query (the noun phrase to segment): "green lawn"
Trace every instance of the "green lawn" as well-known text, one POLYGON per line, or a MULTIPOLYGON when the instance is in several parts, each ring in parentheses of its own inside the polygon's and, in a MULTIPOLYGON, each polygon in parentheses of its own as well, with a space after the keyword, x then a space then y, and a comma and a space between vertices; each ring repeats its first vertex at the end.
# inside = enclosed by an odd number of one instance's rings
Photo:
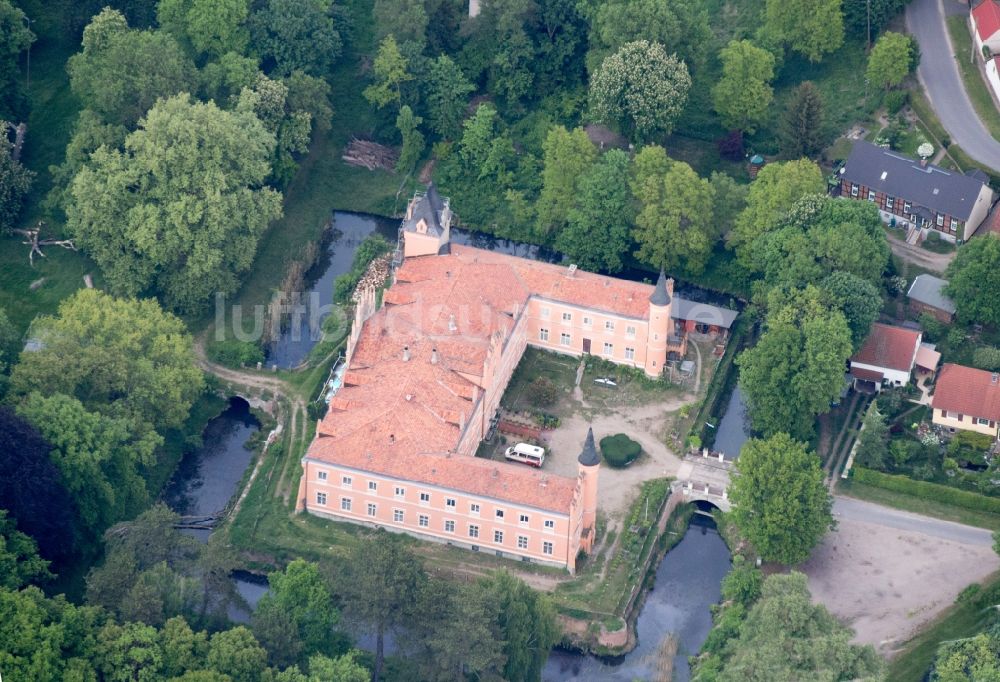
POLYGON ((970 60, 972 41, 968 21, 964 14, 947 17, 947 25, 963 82, 978 115, 994 138, 1000 139, 1000 112, 995 104, 979 68, 979 59, 970 60))
MULTIPOLYGON (((888 668, 886 682, 911 682, 924 679, 941 643, 947 641, 975 635, 996 621, 996 612, 989 600, 973 599, 962 603, 957 603, 944 612, 935 622, 908 642, 901 653, 894 658, 888 668)), ((983 593, 988 592, 1000 582, 1000 574, 994 574, 983 583, 983 593)))
POLYGON ((893 491, 887 490, 848 479, 838 482, 838 492, 848 496, 923 515, 973 526, 996 530, 1000 530, 1000 515, 987 512, 970 510, 893 491))

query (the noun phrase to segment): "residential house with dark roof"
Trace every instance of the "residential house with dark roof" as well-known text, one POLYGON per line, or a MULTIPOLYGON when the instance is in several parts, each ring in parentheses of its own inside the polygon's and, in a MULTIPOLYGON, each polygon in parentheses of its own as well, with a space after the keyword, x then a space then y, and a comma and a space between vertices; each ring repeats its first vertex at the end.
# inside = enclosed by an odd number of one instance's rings
POLYGON ((966 430, 984 434, 997 438, 1000 432, 1000 376, 996 373, 946 362, 940 371, 932 397, 933 423, 949 429, 952 433, 957 430, 966 430))
POLYGON ((995 199, 993 191, 980 174, 962 174, 859 140, 854 145, 846 163, 839 172, 841 197, 872 202, 877 206, 884 221, 907 228, 914 227, 921 229, 925 235, 932 229, 951 242, 968 240, 985 220, 995 199))
POLYGON ((921 274, 914 279, 907 293, 911 310, 917 314, 926 313, 945 323, 951 322, 954 318, 956 310, 954 302, 943 292, 949 281, 927 274, 921 274))

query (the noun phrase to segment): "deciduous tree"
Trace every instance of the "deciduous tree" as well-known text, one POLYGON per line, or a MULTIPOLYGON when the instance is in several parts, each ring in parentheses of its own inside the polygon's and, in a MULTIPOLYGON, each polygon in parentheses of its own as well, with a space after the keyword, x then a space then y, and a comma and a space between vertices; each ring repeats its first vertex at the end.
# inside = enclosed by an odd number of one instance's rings
POLYGON ((67 228, 101 267, 112 292, 129 295, 152 290, 161 294, 167 306, 192 311, 205 307, 216 292, 231 293, 252 263, 259 238, 271 220, 281 215, 281 194, 261 185, 270 172, 276 139, 250 111, 222 111, 212 103, 194 103, 184 94, 158 102, 125 143, 125 152, 99 148, 73 181, 67 228))
POLYGON ((543 144, 544 155, 541 193, 538 203, 538 230, 546 241, 557 235, 567 224, 571 210, 580 198, 577 186, 582 176, 590 170, 597 157, 597 149, 590 141, 584 129, 578 128, 571 131, 560 125, 550 128, 543 144))
POLYGON ((386 634, 417 616, 415 605, 427 579, 419 562, 399 538, 381 530, 357 545, 337 577, 337 593, 342 597, 347 617, 356 621, 373 631, 376 637, 375 663, 373 673, 373 682, 378 682, 382 673, 384 657, 384 639, 386 634))
POLYGON ((408 173, 414 169, 421 157, 425 146, 423 135, 418 128, 423 121, 421 117, 415 115, 409 105, 403 105, 396 119, 396 126, 402 138, 402 146, 396 168, 397 172, 408 173))
POLYGON ((381 43, 373 65, 373 70, 375 82, 364 90, 364 97, 379 109, 391 103, 395 103, 397 107, 401 105, 401 95, 400 88, 402 83, 413 80, 414 76, 407 71, 408 64, 406 58, 402 54, 394 37, 390 34, 381 43))
POLYGON ((286 566, 285 570, 269 574, 268 579, 270 590, 261 600, 259 604, 265 610, 275 609, 288 615, 290 623, 294 628, 303 647, 303 653, 307 655, 315 653, 334 654, 336 642, 333 631, 339 620, 339 613, 334 605, 332 593, 316 564, 297 558, 286 566))
POLYGON ((821 61, 825 55, 836 52, 843 43, 844 35, 843 16, 841 10, 841 0, 767 0, 766 6, 764 31, 813 62, 821 61))
POLYGON ((13 144, 8 141, 7 123, 0 118, 0 235, 7 234, 17 226, 17 219, 21 211, 24 199, 30 189, 34 177, 34 173, 25 168, 19 161, 13 158, 13 144))
POLYGON ((936 657, 929 679, 933 682, 977 682, 981 680, 987 682, 1000 679, 1000 633, 994 625, 990 630, 968 637, 942 643, 936 657))
POLYGON ((699 177, 689 165, 683 162, 672 161, 665 175, 646 179, 638 175, 635 183, 643 188, 637 197, 643 206, 636 220, 635 239, 640 248, 635 256, 655 269, 664 268, 672 270, 682 266, 692 273, 700 273, 706 264, 714 242, 713 215, 715 192, 709 181, 699 177))
POLYGON ((1000 239, 991 232, 976 240, 971 248, 961 248, 953 261, 949 264, 946 273, 949 283, 944 292, 955 302, 958 318, 965 323, 977 323, 993 325, 1000 325, 1000 298, 993 293, 1000 284, 1000 239))
POLYGON ((765 331, 755 346, 743 352, 737 359, 740 370, 740 385, 744 393, 755 430, 768 435, 784 432, 803 439, 810 438, 816 415, 825 412, 842 390, 844 367, 852 349, 849 329, 842 313, 825 305, 822 292, 809 285, 804 291, 792 292, 774 291, 770 297, 765 331))
POLYGON ((505 661, 502 674, 504 680, 540 681, 543 668, 552 648, 559 640, 561 635, 556 622, 554 609, 546 597, 506 571, 501 571, 479 581, 478 587, 503 641, 502 651, 505 661))
POLYGON ((719 53, 723 71, 721 79, 712 90, 714 105, 726 126, 752 133, 765 118, 773 96, 773 90, 770 84, 774 76, 775 59, 771 53, 754 45, 748 40, 733 40, 719 53))
POLYGON ((642 40, 624 44, 616 53, 606 58, 591 80, 590 93, 591 110, 598 120, 617 124, 636 141, 645 140, 656 134, 669 134, 685 105, 691 82, 686 65, 675 56, 667 54, 662 44, 642 40))
POLYGON ((866 72, 866 77, 873 86, 883 88, 887 90, 900 84, 909 73, 911 69, 911 60, 912 44, 909 36, 892 32, 886 32, 876 42, 869 56, 866 72))
POLYGON ((811 81, 803 81, 795 91, 786 108, 779 133, 782 155, 789 159, 797 159, 803 157, 815 158, 824 148, 823 121, 823 103, 821 93, 811 81))
POLYGON ((315 76, 324 76, 341 53, 342 40, 331 15, 331 0, 267 0, 266 4, 252 14, 248 22, 252 47, 266 61, 273 61, 276 74, 286 76, 297 70, 315 76))
POLYGON ((631 193, 628 184, 629 156, 621 150, 611 150, 580 177, 578 184, 578 198, 575 206, 569 210, 567 227, 556 238, 555 247, 584 269, 616 272, 623 266, 622 255, 627 252, 631 244, 630 231, 634 215, 631 193))
POLYGON ((587 59, 594 68, 608 55, 630 42, 644 40, 668 46, 682 59, 693 66, 698 66, 703 62, 712 39, 710 17, 702 3, 690 0, 673 0, 669 3, 656 0, 613 0, 605 2, 586 0, 580 3, 591 20, 592 28, 591 35, 592 55, 587 59))
POLYGON ((52 575, 48 569, 49 562, 39 557, 37 543, 29 536, 17 530, 15 519, 8 518, 6 509, 0 509, 0 588, 16 590, 30 583, 39 583, 51 579, 52 575))
POLYGON ((889 428, 884 415, 878 409, 877 404, 873 402, 867 411, 863 424, 863 430, 859 433, 856 454, 857 463, 862 466, 873 469, 884 471, 886 459, 888 454, 889 438, 889 428))
POLYGON ((418 52, 423 50, 426 43, 426 35, 429 19, 424 0, 375 0, 373 12, 375 20, 376 32, 376 38, 380 42, 391 35, 399 43, 410 43, 418 47, 418 52))
POLYGON ((745 263, 749 261, 748 247, 760 235, 775 228, 778 219, 802 197, 811 194, 823 194, 825 187, 821 171, 815 163, 804 159, 788 162, 768 164, 759 173, 751 185, 747 196, 746 207, 736 220, 734 227, 729 236, 729 243, 745 263))
POLYGON ((246 24, 249 14, 249 0, 159 0, 157 8, 157 18, 159 25, 176 36, 188 40, 193 48, 200 54, 208 54, 216 57, 228 52, 245 53, 249 37, 246 24))
POLYGON ((202 374, 194 364, 191 338, 180 319, 163 311, 155 301, 117 299, 96 290, 84 289, 61 303, 57 317, 39 317, 31 329, 40 345, 38 350, 24 353, 12 376, 11 387, 17 396, 26 396, 34 390, 44 395, 60 393, 77 398, 87 409, 111 416, 130 419, 136 429, 146 423, 158 429, 179 426, 187 416, 189 408, 203 388, 202 374))
POLYGON ((779 433, 765 440, 752 439, 743 446, 736 464, 737 474, 731 482, 728 491, 733 504, 733 519, 743 537, 747 539, 764 560, 791 565, 804 561, 826 532, 833 527, 832 499, 823 482, 823 474, 815 453, 809 452, 804 443, 794 440, 786 434, 779 433))
POLYGON ((441 55, 430 63, 423 93, 429 125, 441 138, 454 139, 460 135, 467 105, 468 97, 475 89, 452 59, 446 55, 441 55))
POLYGON ((0 0, 0 120, 20 120, 27 115, 26 101, 19 85, 21 74, 18 64, 19 55, 28 48, 37 39, 28 26, 28 19, 24 12, 9 0, 0 0))
POLYGON ((843 313, 851 331, 852 345, 855 350, 860 349, 871 330, 871 326, 877 319, 882 307, 881 291, 871 281, 851 272, 836 271, 819 283, 819 287, 830 297, 832 301, 843 313))
POLYGON ((210 639, 207 663, 214 670, 228 676, 235 682, 258 682, 266 668, 266 653, 246 627, 238 626, 231 629, 215 633, 210 639))
POLYGON ((196 72, 194 65, 171 35, 166 32, 130 29, 123 15, 118 11, 106 7, 100 14, 96 15, 84 31, 81 52, 72 56, 67 64, 72 90, 86 107, 98 113, 105 123, 133 126, 160 97, 168 97, 195 87, 196 72))

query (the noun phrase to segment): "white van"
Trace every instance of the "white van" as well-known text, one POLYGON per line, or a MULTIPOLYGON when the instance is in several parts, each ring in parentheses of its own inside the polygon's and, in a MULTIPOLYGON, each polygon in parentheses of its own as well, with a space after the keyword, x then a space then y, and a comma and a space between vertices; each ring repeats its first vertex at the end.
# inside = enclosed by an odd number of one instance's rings
POLYGON ((544 448, 524 443, 519 443, 505 450, 505 459, 527 464, 536 467, 540 467, 544 464, 545 452, 544 448))

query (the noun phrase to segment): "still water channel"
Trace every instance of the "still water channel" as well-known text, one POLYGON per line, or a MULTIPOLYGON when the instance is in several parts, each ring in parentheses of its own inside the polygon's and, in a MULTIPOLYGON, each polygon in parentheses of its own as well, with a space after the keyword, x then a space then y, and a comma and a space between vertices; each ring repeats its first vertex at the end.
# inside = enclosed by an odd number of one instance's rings
MULTIPOLYGON (((711 627, 710 606, 719 600, 721 580, 730 568, 730 553, 709 518, 696 516, 681 542, 666 555, 658 569, 654 588, 648 595, 637 621, 638 645, 629 655, 610 661, 563 651, 554 651, 543 673, 544 682, 579 682, 644 679, 651 674, 655 653, 664 637, 673 634, 678 640, 674 680, 689 680, 687 656, 697 652, 711 627)), ((202 447, 185 457, 163 496, 168 505, 182 515, 207 515, 223 509, 237 488, 253 455, 244 444, 261 427, 244 400, 234 397, 225 411, 206 425, 202 447)), ((349 271, 355 248, 374 231, 395 242, 399 220, 337 211, 334 215, 334 231, 319 263, 307 273, 307 286, 321 307, 331 302, 335 277, 349 271)), ((321 320, 322 311, 315 321, 303 317, 297 330, 287 328, 270 352, 269 361, 284 367, 294 367, 304 360, 318 339, 309 329, 321 320)), ((745 409, 737 387, 718 426, 715 447, 734 457, 747 437, 745 409)), ((452 241, 529 258, 556 262, 559 254, 538 247, 456 229, 452 231, 452 241)), ((252 609, 267 590, 266 579, 244 572, 236 572, 233 577, 238 590, 252 609)), ((677 291, 689 299, 726 303, 712 293, 678 284, 677 291)), ((236 622, 248 622, 251 611, 233 606, 229 616, 236 622)), ((620 275, 633 279, 648 277, 648 273, 630 272, 620 275)), ((207 539, 208 531, 190 531, 201 539, 207 539)), ((362 647, 370 644, 362 634, 357 641, 362 647)))

